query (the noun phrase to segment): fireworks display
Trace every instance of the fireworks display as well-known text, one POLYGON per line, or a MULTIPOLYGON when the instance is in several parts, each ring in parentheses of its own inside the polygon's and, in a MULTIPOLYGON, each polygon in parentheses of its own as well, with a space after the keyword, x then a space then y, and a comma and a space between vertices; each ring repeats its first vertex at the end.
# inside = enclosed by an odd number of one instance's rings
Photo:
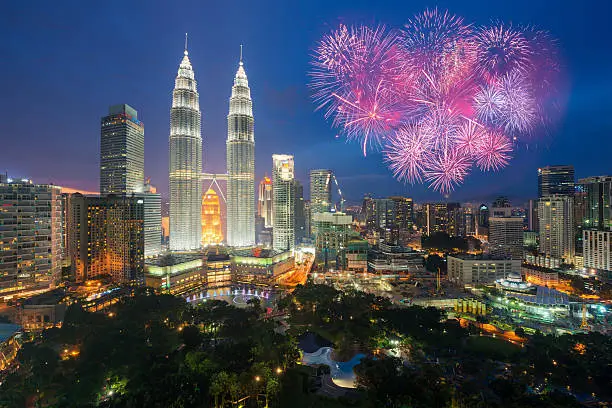
POLYGON ((558 69, 553 42, 547 33, 529 27, 523 28, 496 22, 490 26, 478 27, 466 23, 460 17, 435 9, 428 10, 411 18, 401 30, 390 30, 383 26, 371 27, 364 26, 350 27, 342 25, 324 37, 314 51, 310 83, 317 106, 348 139, 359 141, 365 156, 369 148, 383 148, 387 164, 397 179, 410 183, 425 183, 445 195, 462 183, 473 167, 485 171, 495 171, 509 164, 516 140, 534 135, 539 127, 547 123, 546 112, 554 95, 554 76, 558 69))

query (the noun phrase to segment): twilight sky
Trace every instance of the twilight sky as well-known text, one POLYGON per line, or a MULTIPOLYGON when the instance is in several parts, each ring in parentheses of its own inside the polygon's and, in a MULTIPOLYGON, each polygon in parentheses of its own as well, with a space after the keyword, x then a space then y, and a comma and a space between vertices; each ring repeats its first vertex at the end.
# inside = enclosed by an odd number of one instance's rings
POLYGON ((484 201, 502 193, 518 200, 536 196, 536 168, 540 165, 566 163, 575 165, 577 177, 612 173, 609 159, 612 148, 612 23, 612 1, 548 1, 536 0, 492 1, 358 1, 354 0, 266 1, 146 1, 86 2, 13 1, 3 4, 0 16, 0 170, 14 176, 30 177, 36 182, 52 182, 60 185, 98 191, 100 120, 111 104, 127 103, 134 107, 145 124, 146 174, 164 195, 167 191, 169 115, 172 88, 183 50, 184 33, 189 31, 189 53, 196 75, 200 97, 205 172, 224 172, 227 105, 239 55, 239 45, 244 43, 244 60, 254 102, 256 151, 256 182, 270 170, 272 153, 294 153, 298 178, 306 185, 309 168, 333 168, 349 201, 358 201, 367 191, 379 196, 402 194, 420 201, 441 199, 440 195, 420 185, 405 185, 394 180, 378 153, 362 157, 359 146, 335 137, 336 133, 311 103, 307 86, 310 54, 320 36, 341 23, 381 23, 398 28, 415 13, 438 6, 479 25, 494 19, 521 24, 532 24, 547 30, 558 39, 567 80, 561 86, 568 98, 564 116, 549 136, 536 137, 527 149, 518 150, 510 166, 497 173, 474 171, 449 199, 484 201))

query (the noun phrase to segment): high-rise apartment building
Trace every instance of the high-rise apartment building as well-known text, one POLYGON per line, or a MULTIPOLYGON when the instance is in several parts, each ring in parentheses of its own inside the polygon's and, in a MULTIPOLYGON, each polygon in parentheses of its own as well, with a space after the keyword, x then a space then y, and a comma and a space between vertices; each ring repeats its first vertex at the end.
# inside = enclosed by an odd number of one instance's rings
POLYGON ((272 182, 270 178, 266 175, 259 183, 258 196, 258 216, 264 218, 264 228, 271 228, 273 224, 272 213, 272 182))
POLYGON ((523 260, 523 219, 520 217, 489 217, 489 250, 492 255, 499 257, 516 259, 523 260))
POLYGON ((202 186, 202 157, 201 114, 199 104, 199 96, 192 66, 189 59, 187 49, 185 49, 183 58, 180 64, 175 82, 171 112, 169 147, 170 152, 169 165, 169 182, 170 204, 169 208, 170 226, 170 250, 177 251, 199 249, 201 244, 201 208, 202 186))
POLYGON ((612 269, 612 231, 584 230, 583 233, 583 245, 584 267, 600 270, 611 271, 612 269))
POLYGON ((254 211, 255 201, 254 174, 255 170, 254 155, 255 140, 254 135, 254 119, 249 84, 241 56, 231 93, 228 119, 228 136, 226 144, 227 170, 228 179, 227 184, 227 245, 235 247, 246 247, 255 245, 255 215, 254 211))
POLYGON ((538 198, 545 197, 551 195, 573 195, 575 182, 574 173, 574 167, 571 165, 552 165, 538 168, 538 198))
POLYGON ((100 166, 100 194, 111 194, 142 193, 144 188, 144 124, 138 120, 137 111, 126 103, 109 107, 109 114, 101 119, 100 166))
POLYGON ((144 283, 144 251, 145 243, 144 220, 144 201, 141 196, 111 195, 99 197, 85 196, 79 193, 70 195, 67 233, 72 272, 77 282, 83 282, 91 278, 102 275, 109 275, 116 283, 144 283))
POLYGON ((26 179, 11 179, 5 176, 0 184, 0 295, 31 289, 48 287, 58 282, 61 276, 61 263, 63 255, 63 226, 62 197, 60 187, 49 185, 37 185, 26 179))
POLYGON ((580 189, 583 192, 582 197, 585 201, 584 206, 584 216, 583 225, 585 229, 611 230, 612 224, 612 210, 611 206, 612 200, 612 176, 598 176, 581 179, 578 182, 580 189))
POLYGON ((273 189, 273 249, 277 251, 285 251, 294 249, 295 241, 295 220, 294 207, 295 209, 294 159, 293 155, 273 154, 273 175, 272 179, 273 189))
POLYGON ((559 259, 565 263, 573 263, 575 252, 575 240, 573 214, 573 198, 569 196, 553 195, 540 198, 539 203, 538 211, 540 222, 539 250, 548 257, 559 259))
POLYGON ((202 246, 217 245, 223 241, 223 237, 221 221, 221 210, 219 197, 215 191, 211 188, 202 197, 202 246))

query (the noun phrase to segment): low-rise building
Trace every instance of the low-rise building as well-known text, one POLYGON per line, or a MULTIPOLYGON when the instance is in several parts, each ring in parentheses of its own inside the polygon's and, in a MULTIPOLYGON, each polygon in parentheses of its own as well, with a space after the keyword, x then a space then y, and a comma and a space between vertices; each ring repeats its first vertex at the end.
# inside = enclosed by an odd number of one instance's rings
POLYGON ((553 288, 559 285, 559 277, 558 272, 552 269, 524 263, 521 267, 521 272, 527 282, 540 286, 553 287, 553 288))
POLYGON ((66 293, 64 289, 58 288, 40 295, 34 296, 24 300, 19 307, 19 317, 20 323, 24 330, 35 331, 47 329, 55 327, 61 327, 67 306, 64 302, 66 298, 66 293))
POLYGON ((490 285, 494 284, 496 280, 506 278, 510 273, 520 274, 521 260, 517 259, 499 259, 482 256, 466 255, 447 255, 448 280, 458 285, 490 285))
POLYGON ((369 253, 368 270, 373 273, 380 275, 395 275, 398 277, 401 275, 409 275, 420 274, 424 272, 424 268, 423 255, 409 247, 380 244, 377 248, 373 248, 369 253))
POLYGON ((254 248, 256 249, 247 249, 235 250, 230 254, 232 272, 237 282, 244 283, 269 283, 271 279, 289 271, 294 268, 295 259, 292 251, 286 251, 282 252, 271 249, 254 248))
POLYGON ((220 250, 217 248, 208 250, 205 267, 206 275, 205 281, 209 289, 230 286, 233 280, 232 278, 231 261, 229 254, 226 252, 220 250))
POLYGON ((205 282, 205 275, 203 265, 203 258, 201 254, 197 253, 183 253, 179 254, 174 254, 148 259, 145 265, 145 281, 147 286, 166 292, 174 294, 182 294, 202 287, 205 282))

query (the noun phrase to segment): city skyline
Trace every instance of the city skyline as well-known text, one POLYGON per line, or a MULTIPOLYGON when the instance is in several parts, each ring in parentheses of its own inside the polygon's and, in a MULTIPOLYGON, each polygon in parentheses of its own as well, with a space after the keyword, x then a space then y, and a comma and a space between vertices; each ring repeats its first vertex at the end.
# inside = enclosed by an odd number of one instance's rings
MULTIPOLYGON (((97 149, 99 145, 98 121, 110 104, 127 103, 139 111, 139 117, 147 124, 146 161, 145 172, 167 200, 167 149, 167 117, 170 88, 176 57, 185 31, 189 31, 197 79, 201 83, 204 145, 204 172, 222 173, 225 166, 223 155, 226 101, 229 95, 227 84, 235 63, 238 44, 245 43, 245 62, 251 66, 258 119, 257 180, 270 171, 269 156, 276 151, 291 153, 297 157, 296 176, 308 190, 308 171, 315 168, 331 168, 335 173, 349 202, 359 202, 364 193, 373 192, 378 196, 405 195, 420 201, 444 200, 440 194, 428 191, 422 186, 406 186, 396 181, 376 153, 362 158, 358 144, 346 144, 312 108, 307 87, 308 57, 318 38, 339 22, 352 23, 382 21, 401 25, 404 18, 431 4, 350 7, 346 2, 324 8, 312 6, 324 15, 315 21, 314 13, 300 6, 293 12, 278 4, 272 17, 256 24, 240 16, 241 29, 238 33, 223 31, 221 36, 214 35, 226 17, 214 14, 221 21, 204 30, 195 23, 205 10, 196 8, 186 20, 174 23, 166 34, 155 33, 147 17, 160 18, 164 10, 142 9, 143 16, 136 24, 144 30, 125 41, 126 53, 139 51, 138 57, 120 62, 121 58, 99 60, 94 56, 85 57, 77 73, 65 68, 69 59, 60 59, 67 52, 74 53, 92 45, 102 54, 108 45, 96 39, 92 29, 109 30, 95 24, 94 8, 59 13, 43 8, 17 25, 9 21, 3 26, 12 31, 5 51, 12 63, 4 68, 7 78, 13 78, 5 86, 17 100, 1 106, 10 119, 0 127, 3 134, 19 134, 17 141, 7 140, 5 152, 18 148, 24 139, 31 139, 35 148, 28 160, 16 160, 15 155, 1 154, 2 172, 31 178, 41 183, 51 182, 62 186, 95 191, 98 181, 97 149), (35 123, 22 126, 25 113, 18 110, 23 93, 32 101, 34 110, 44 123, 54 124, 41 129, 35 123), (69 110, 60 108, 85 85, 89 93, 69 110), (275 29, 288 33, 287 38, 274 39, 274 33, 260 28, 267 20, 276 22, 275 29), (65 27, 67 20, 79 20, 79 16, 94 19, 92 26, 65 27), (292 12, 303 14, 294 30, 286 29, 292 12), (63 71, 75 73, 79 87, 65 83, 63 71), (45 94, 57 94, 57 87, 65 84, 57 103, 49 104, 45 94), (25 84, 25 92, 12 92, 17 83, 25 84), (300 29, 314 27, 308 34, 299 34, 300 29), (49 140, 67 141, 49 146, 49 140), (49 150, 59 156, 47 159, 49 150), (20 80, 23 76, 34 77, 31 81, 20 80), (47 61, 42 71, 40 61, 47 61), (207 56, 217 55, 214 61, 207 56)), ((544 15, 542 6, 520 2, 514 7, 500 5, 484 8, 474 3, 467 5, 439 4, 440 9, 447 8, 481 24, 499 15, 516 24, 535 24, 549 31, 557 38, 566 69, 569 99, 565 117, 550 135, 517 152, 509 167, 497 173, 476 174, 450 196, 449 201, 487 201, 500 194, 509 195, 514 202, 537 197, 536 168, 556 164, 574 164, 577 178, 609 174, 604 155, 609 143, 605 136, 611 127, 606 118, 611 107, 601 103, 611 84, 601 78, 612 63, 597 52, 609 29, 590 20, 591 33, 584 33, 585 19, 573 14, 587 12, 560 5, 556 16, 544 15)), ((122 32, 128 32, 127 21, 116 21, 122 32)), ((11 5, 8 15, 19 14, 19 5, 11 5)), ((111 32, 111 40, 124 38, 111 32)))

